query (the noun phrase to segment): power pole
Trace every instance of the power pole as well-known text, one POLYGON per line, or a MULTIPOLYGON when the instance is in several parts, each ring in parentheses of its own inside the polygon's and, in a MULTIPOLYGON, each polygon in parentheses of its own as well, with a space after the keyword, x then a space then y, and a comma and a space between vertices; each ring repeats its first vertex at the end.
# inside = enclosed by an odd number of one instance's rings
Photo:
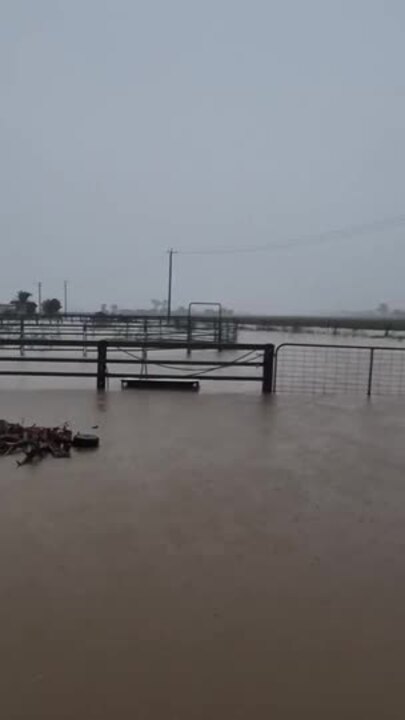
POLYGON ((41 313, 42 309, 42 282, 38 282, 38 313, 41 313))
POLYGON ((66 314, 68 310, 68 283, 65 279, 64 284, 64 313, 66 314))
POLYGON ((167 314, 167 319, 169 322, 171 318, 172 304, 172 293, 173 271, 173 255, 177 252, 171 248, 168 252, 169 256, 169 266, 168 287, 168 291, 167 314))

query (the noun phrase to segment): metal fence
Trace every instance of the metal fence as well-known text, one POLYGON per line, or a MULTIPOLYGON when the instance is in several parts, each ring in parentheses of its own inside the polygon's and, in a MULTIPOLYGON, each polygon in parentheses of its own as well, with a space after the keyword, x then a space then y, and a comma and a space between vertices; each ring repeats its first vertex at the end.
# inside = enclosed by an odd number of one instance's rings
POLYGON ((227 345, 226 350, 222 343, 194 341, 178 342, 160 340, 155 342, 134 342, 115 340, 96 340, 21 338, 14 340, 0 338, 0 376, 94 378, 98 389, 105 390, 110 380, 128 379, 210 381, 260 385, 263 393, 278 392, 324 394, 346 393, 368 395, 405 395, 405 348, 380 346, 303 343, 283 343, 275 349, 273 345, 237 343, 227 345))
POLYGON ((77 339, 84 343, 88 340, 124 340, 136 342, 154 342, 168 340, 175 342, 186 342, 201 341, 224 345, 238 343, 238 328, 233 319, 222 315, 210 317, 190 315, 184 317, 175 315, 169 320, 165 317, 151 315, 141 316, 109 316, 97 315, 79 316, 61 315, 54 318, 38 315, 24 317, 0 315, 0 339, 28 340, 32 339, 69 340, 77 339))
POLYGON ((270 394, 273 388, 274 346, 253 344, 229 344, 226 349, 229 359, 222 359, 223 344, 208 342, 191 342, 175 343, 171 341, 145 342, 133 342, 110 340, 57 340, 24 338, 19 341, 0 339, 0 376, 94 378, 98 389, 105 390, 110 379, 187 380, 226 381, 260 384, 264 394, 270 394))
POLYGON ((316 394, 359 393, 365 395, 405 395, 405 348, 373 346, 334 345, 301 343, 284 343, 275 350, 273 392, 307 393, 316 394))

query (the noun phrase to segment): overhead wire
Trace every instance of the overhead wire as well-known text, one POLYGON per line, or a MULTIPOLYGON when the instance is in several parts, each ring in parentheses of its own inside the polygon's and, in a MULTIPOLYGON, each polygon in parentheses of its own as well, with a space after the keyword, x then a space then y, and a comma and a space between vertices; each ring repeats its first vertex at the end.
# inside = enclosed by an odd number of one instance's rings
POLYGON ((381 232, 385 230, 397 228, 405 226, 405 214, 382 219, 371 222, 359 224, 331 230, 312 235, 306 235, 282 241, 272 242, 260 245, 223 247, 194 249, 180 249, 176 251, 177 254, 186 255, 230 255, 256 253, 295 248, 297 249, 324 244, 356 237, 361 237, 374 232, 381 232))

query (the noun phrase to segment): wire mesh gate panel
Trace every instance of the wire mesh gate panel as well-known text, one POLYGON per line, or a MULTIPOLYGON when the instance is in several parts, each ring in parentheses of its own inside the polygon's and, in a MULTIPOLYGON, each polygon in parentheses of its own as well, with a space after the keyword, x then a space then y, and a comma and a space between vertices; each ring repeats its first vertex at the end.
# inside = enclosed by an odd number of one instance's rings
POLYGON ((286 343, 277 348, 275 355, 274 390, 278 392, 321 394, 335 394, 339 393, 373 395, 405 395, 405 349, 366 346, 333 345, 286 343))
POLYGON ((377 348, 374 353, 374 358, 372 378, 372 395, 390 395, 392 396, 405 395, 405 349, 377 348))

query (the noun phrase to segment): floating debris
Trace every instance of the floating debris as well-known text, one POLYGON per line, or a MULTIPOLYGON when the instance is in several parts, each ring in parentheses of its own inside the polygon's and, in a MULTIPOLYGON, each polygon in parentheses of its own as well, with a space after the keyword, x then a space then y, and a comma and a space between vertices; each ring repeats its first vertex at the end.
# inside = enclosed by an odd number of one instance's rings
POLYGON ((92 448, 99 447, 99 438, 94 435, 88 435, 74 434, 67 424, 56 427, 45 427, 36 425, 26 426, 17 423, 9 423, 4 420, 0 420, 0 456, 6 456, 16 454, 24 454, 24 459, 16 461, 18 466, 32 463, 41 460, 50 455, 54 458, 65 458, 70 457, 71 447, 92 448))

